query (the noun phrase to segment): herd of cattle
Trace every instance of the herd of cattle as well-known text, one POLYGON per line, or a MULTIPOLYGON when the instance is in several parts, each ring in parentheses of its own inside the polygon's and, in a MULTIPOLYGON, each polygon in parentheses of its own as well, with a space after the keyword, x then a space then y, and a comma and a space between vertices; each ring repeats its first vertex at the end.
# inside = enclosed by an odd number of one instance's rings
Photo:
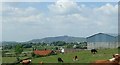
MULTIPOLYGON (((90 63, 90 65, 120 65, 120 54, 114 54, 111 59, 105 60, 97 60, 94 62, 90 63)), ((19 63, 21 63, 24 65, 27 65, 31 63, 31 60, 27 59, 23 60, 19 63)), ((63 59, 59 57, 57 60, 59 63, 64 63, 64 60, 63 59)), ((96 49, 92 49, 91 52, 92 53, 94 54, 98 52, 97 51, 96 49)), ((72 59, 77 60, 78 60, 78 57, 76 56, 72 59)), ((43 64, 42 61, 41 64, 43 64)))

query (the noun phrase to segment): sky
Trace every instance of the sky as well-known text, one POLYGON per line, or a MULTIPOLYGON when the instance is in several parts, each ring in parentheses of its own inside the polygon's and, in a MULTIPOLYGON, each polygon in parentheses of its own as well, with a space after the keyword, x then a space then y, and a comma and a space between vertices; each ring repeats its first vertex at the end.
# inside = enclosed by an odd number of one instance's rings
MULTIPOLYGON (((2 2, 55 2, 59 0, 57 0, 2 0, 2 2)), ((119 0, 73 0, 71 1, 80 2, 119 2, 119 0)), ((65 1, 67 0, 62 0, 65 1)))
POLYGON ((105 33, 118 33, 118 7, 117 2, 77 2, 69 0, 64 0, 67 2, 63 2, 63 0, 58 0, 55 2, 6 2, 2 3, 2 8, 0 11, 3 14, 0 14, 2 17, 2 26, 0 29, 2 29, 2 32, 0 32, 1 33, 2 41, 28 41, 32 39, 40 39, 46 37, 52 37, 65 35, 79 37, 87 37, 89 36, 100 32, 105 33))

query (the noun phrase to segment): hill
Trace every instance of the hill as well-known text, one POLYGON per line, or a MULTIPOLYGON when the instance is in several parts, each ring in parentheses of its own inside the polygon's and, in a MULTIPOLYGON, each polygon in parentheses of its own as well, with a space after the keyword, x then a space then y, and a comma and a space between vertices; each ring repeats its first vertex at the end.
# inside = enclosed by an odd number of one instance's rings
POLYGON ((70 42, 85 42, 86 40, 87 39, 82 37, 78 37, 66 36, 59 36, 55 37, 48 37, 40 39, 34 39, 27 42, 37 43, 42 42, 49 43, 57 41, 61 41, 70 42))

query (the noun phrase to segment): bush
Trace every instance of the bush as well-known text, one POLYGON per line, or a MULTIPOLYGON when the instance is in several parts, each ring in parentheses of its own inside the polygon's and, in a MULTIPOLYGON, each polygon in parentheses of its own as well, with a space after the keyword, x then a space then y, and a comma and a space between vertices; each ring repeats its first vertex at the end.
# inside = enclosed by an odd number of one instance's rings
POLYGON ((55 47, 55 50, 59 50, 59 48, 57 47, 55 47))
POLYGON ((33 53, 30 54, 32 55, 30 56, 35 57, 35 54, 33 53))
POLYGON ((40 55, 36 55, 34 56, 35 58, 42 57, 40 55))
POLYGON ((73 45, 67 45, 67 48, 73 48, 73 45))
POLYGON ((120 49, 120 46, 117 48, 120 49))

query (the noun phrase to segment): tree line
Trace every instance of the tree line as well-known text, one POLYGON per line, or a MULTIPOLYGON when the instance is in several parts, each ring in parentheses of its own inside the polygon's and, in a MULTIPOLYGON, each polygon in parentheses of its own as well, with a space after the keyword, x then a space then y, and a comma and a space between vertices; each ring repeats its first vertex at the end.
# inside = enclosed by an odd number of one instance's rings
POLYGON ((9 44, 2 46, 2 49, 15 49, 17 45, 19 45, 23 48, 32 48, 36 46, 66 46, 66 48, 73 48, 74 45, 77 45, 74 47, 81 49, 86 48, 87 44, 87 42, 70 42, 58 41, 54 41, 56 42, 48 43, 43 42, 41 43, 42 42, 36 43, 31 43, 33 42, 25 43, 19 43, 12 45, 13 44, 9 44))

